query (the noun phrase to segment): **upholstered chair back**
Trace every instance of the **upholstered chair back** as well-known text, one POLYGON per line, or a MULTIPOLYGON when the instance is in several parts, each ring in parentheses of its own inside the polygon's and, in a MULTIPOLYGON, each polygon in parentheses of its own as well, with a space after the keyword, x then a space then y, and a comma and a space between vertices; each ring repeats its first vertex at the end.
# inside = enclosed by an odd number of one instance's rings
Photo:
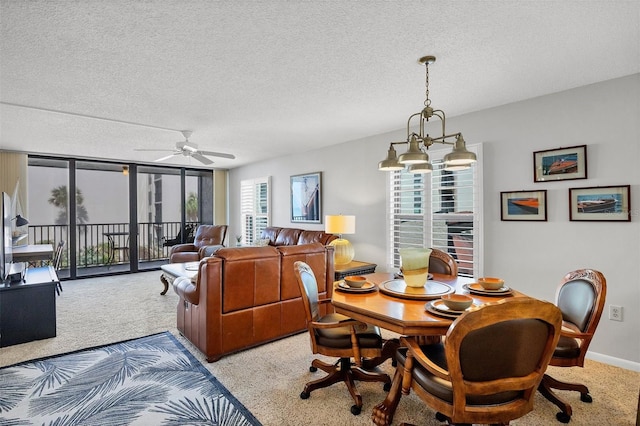
POLYGON ((454 276, 458 276, 458 269, 457 264, 455 260, 452 256, 447 253, 443 251, 438 249, 433 248, 429 260, 429 272, 439 274, 454 276))
POLYGON ((194 246, 198 248, 206 246, 216 245, 220 245, 224 244, 225 239, 227 230, 227 225, 199 225, 196 231, 196 234, 194 240, 194 246))

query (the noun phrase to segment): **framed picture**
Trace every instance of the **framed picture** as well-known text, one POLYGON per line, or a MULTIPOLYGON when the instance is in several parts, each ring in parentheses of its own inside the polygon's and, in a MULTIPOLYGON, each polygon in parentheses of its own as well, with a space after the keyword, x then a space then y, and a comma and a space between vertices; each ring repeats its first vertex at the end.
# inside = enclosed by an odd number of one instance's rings
POLYGON ((534 182, 540 182, 579 179, 587 179, 587 156, 586 145, 555 149, 542 151, 533 152, 534 170, 534 182))
POLYGON ((569 188, 570 221, 631 221, 630 206, 630 185, 623 185, 621 186, 611 186, 580 188, 569 188))
POLYGON ((321 172, 315 172, 313 173, 291 176, 290 180, 291 194, 291 222, 322 223, 321 192, 321 172))
POLYGON ((547 221, 547 208, 546 204, 547 190, 540 190, 538 191, 523 191, 501 192, 501 221, 547 221))

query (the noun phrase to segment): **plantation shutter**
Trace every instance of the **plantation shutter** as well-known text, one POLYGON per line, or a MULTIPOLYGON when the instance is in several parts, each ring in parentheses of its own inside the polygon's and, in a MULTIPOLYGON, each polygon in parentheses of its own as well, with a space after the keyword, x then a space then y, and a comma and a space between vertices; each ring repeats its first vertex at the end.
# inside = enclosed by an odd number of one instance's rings
POLYGON ((474 213, 478 204, 476 186, 476 165, 464 170, 452 172, 444 170, 444 163, 440 160, 432 161, 433 169, 431 181, 431 222, 432 226, 431 245, 452 255, 458 262, 458 275, 474 276, 474 236, 475 232, 474 213))
POLYGON ((270 225, 270 207, 269 203, 270 177, 241 181, 241 217, 242 245, 254 245, 257 239, 259 239, 263 230, 270 225))
POLYGON ((389 173, 391 181, 390 227, 391 231, 391 262, 394 267, 400 267, 399 248, 414 247, 424 247, 426 234, 425 199, 425 175, 408 173, 406 169, 389 173))

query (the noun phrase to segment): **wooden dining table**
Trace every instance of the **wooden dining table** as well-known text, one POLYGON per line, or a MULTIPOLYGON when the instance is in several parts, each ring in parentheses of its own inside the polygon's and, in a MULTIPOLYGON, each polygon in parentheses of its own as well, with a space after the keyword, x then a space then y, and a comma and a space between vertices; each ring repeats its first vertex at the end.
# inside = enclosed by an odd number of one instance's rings
MULTIPOLYGON (((409 297, 400 297, 379 289, 388 281, 397 279, 393 273, 375 273, 364 275, 370 283, 374 284, 376 288, 372 291, 355 293, 342 291, 336 288, 338 281, 334 285, 334 290, 332 294, 332 304, 337 312, 363 322, 406 336, 420 336, 423 342, 432 342, 439 341, 441 336, 445 335, 455 319, 431 313, 426 308, 426 304, 439 298, 438 296, 431 297, 427 296, 423 299, 416 299, 409 297)), ((471 278, 432 274, 432 280, 438 283, 444 283, 451 287, 456 293, 472 296, 474 306, 480 306, 487 303, 497 302, 506 298, 527 296, 511 287, 510 294, 491 295, 487 296, 470 293, 464 286, 476 282, 471 278)), ((390 390, 385 400, 374 407, 372 419, 377 426, 385 426, 389 424, 400 398, 400 380, 394 379, 390 390)))
MULTIPOLYGON (((454 319, 441 316, 428 312, 425 308, 426 303, 439 297, 421 300, 390 295, 379 290, 380 286, 386 282, 395 278, 394 273, 375 273, 363 275, 378 288, 374 291, 358 293, 349 293, 334 289, 332 296, 332 304, 337 312, 357 320, 381 327, 399 334, 411 336, 426 335, 445 335, 454 319)), ((473 299, 473 304, 479 306, 486 303, 496 302, 507 297, 517 297, 525 295, 514 289, 510 289, 512 294, 491 296, 472 294, 464 288, 464 285, 474 283, 474 279, 467 277, 452 277, 447 275, 433 274, 433 281, 446 284, 452 287, 456 293, 470 295, 473 299)))

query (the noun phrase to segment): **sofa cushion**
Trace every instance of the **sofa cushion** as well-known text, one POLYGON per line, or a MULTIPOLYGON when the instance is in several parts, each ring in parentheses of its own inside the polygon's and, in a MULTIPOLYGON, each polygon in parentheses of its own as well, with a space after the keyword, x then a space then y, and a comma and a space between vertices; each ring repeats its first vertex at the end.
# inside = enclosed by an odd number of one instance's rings
POLYGON ((299 237, 302 231, 301 229, 291 228, 282 228, 278 234, 274 246, 291 245, 297 245, 299 237))
POLYGON ((224 240, 226 236, 227 229, 227 225, 199 225, 196 232, 193 245, 198 248, 213 245, 220 245, 224 244, 224 240))
POLYGON ((328 234, 322 231, 317 231, 303 230, 300 234, 297 244, 300 245, 305 244, 309 244, 318 242, 324 244, 324 242, 327 238, 328 234))
POLYGON ((270 245, 275 245, 276 240, 279 233, 282 228, 278 227, 267 227, 262 231, 261 236, 261 238, 268 238, 270 241, 270 245))

